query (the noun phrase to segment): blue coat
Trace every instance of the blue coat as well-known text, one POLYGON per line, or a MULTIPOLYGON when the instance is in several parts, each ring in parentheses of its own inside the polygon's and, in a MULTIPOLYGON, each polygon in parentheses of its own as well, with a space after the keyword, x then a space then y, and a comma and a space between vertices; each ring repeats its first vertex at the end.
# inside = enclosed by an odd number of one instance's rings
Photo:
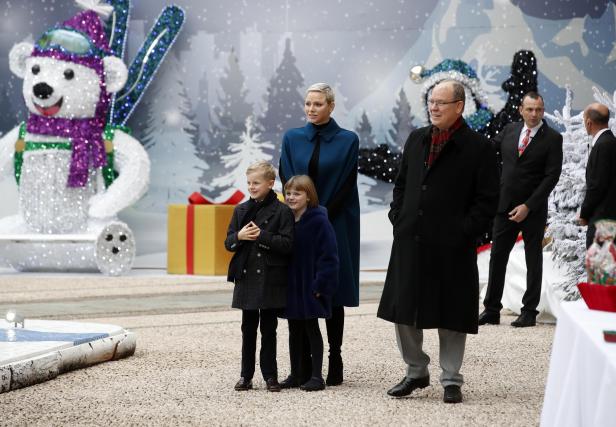
MULTIPOLYGON (((359 271, 360 215, 357 183, 358 151, 359 141, 357 135, 353 132, 340 128, 334 120, 331 120, 321 132, 321 140, 317 182, 315 183, 319 199, 319 203, 327 208, 330 221, 334 229, 338 246, 339 266, 339 287, 333 299, 333 306, 359 306, 359 271)), ((308 122, 303 128, 290 129, 284 134, 280 163, 280 175, 283 182, 295 175, 308 175, 308 166, 316 141, 316 127, 308 122)))
POLYGON ((335 234, 333 228, 328 219, 326 208, 320 207, 307 209, 295 226, 295 234, 293 244, 293 254, 291 263, 289 267, 289 277, 287 289, 287 302, 285 314, 285 318, 296 319, 331 318, 332 300, 338 284, 338 253, 335 234), (320 294, 319 298, 315 297, 316 293, 320 294))

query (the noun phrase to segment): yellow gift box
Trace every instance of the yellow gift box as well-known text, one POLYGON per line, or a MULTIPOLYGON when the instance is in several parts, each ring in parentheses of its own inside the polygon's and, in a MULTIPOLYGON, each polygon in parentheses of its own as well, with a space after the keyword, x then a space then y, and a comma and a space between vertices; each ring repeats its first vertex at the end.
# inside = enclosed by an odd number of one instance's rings
POLYGON ((167 272, 171 274, 220 275, 227 275, 228 267, 232 254, 225 249, 224 244, 228 227, 235 205, 191 205, 168 205, 168 214, 167 272))

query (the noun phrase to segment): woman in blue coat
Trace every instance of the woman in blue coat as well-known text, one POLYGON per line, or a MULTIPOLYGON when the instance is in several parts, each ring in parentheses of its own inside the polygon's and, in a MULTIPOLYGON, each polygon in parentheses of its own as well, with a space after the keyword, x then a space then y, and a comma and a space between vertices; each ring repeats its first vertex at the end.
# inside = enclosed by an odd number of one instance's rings
POLYGON ((303 390, 312 391, 322 390, 326 387, 322 376, 323 342, 318 322, 319 318, 330 318, 332 311, 332 299, 338 285, 338 252, 334 230, 327 217, 327 210, 319 205, 318 196, 311 179, 305 175, 290 177, 285 186, 286 201, 295 218, 295 230, 292 261, 289 267, 289 278, 287 288, 287 302, 285 314, 289 324, 289 347, 291 370, 289 377, 280 384, 282 388, 290 388, 300 386, 303 390), (300 374, 302 353, 310 353, 311 377, 304 384, 300 374), (308 339, 308 348, 304 348, 304 334, 308 339))
POLYGON ((341 352, 344 324, 344 306, 354 307, 359 305, 359 261, 360 217, 357 183, 358 155, 359 140, 354 132, 340 128, 331 116, 335 106, 334 92, 328 84, 318 83, 309 87, 306 93, 304 108, 308 123, 304 127, 291 129, 284 133, 279 172, 283 185, 289 177, 296 175, 309 175, 315 184, 320 203, 327 208, 328 217, 335 231, 338 246, 339 268, 338 289, 333 297, 332 317, 326 321, 329 349, 329 366, 327 378, 327 385, 337 385, 343 382, 343 367, 341 352))

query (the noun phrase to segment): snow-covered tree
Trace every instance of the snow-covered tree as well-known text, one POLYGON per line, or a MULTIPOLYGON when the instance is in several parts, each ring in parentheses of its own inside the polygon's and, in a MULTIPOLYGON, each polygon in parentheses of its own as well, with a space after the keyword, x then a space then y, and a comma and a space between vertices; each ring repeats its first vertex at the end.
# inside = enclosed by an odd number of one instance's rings
POLYGON ((355 128, 356 133, 357 133, 359 138, 360 148, 372 149, 376 148, 376 142, 375 137, 372 131, 372 126, 367 115, 366 111, 364 110, 361 117, 359 122, 355 128))
POLYGON ((370 195, 372 189, 377 185, 377 181, 374 179, 362 174, 358 174, 358 191, 360 203, 360 210, 363 212, 367 212, 375 209, 382 208, 382 201, 377 198, 370 195))
POLYGON ((302 91, 304 80, 296 64, 296 59, 291 50, 291 40, 286 38, 283 58, 270 81, 267 89, 266 102, 266 111, 260 121, 265 137, 274 143, 274 148, 272 152, 274 165, 278 163, 282 135, 287 129, 301 126, 305 123, 303 105, 304 98, 302 91))
POLYGON ((579 226, 576 221, 585 193, 585 172, 588 153, 588 144, 589 140, 583 124, 583 112, 576 115, 571 115, 572 92, 567 86, 565 104, 561 112, 555 110, 554 115, 546 113, 546 117, 564 127, 563 138, 563 164, 560 178, 549 199, 549 224, 547 233, 552 239, 553 257, 557 264, 566 268, 568 279, 555 285, 558 294, 565 300, 579 299, 579 294, 576 285, 584 275, 584 266, 586 234, 586 227, 579 226))
POLYGON ((242 134, 246 120, 252 113, 252 106, 246 99, 248 93, 245 83, 245 79, 240 68, 238 59, 233 48, 229 54, 228 61, 224 74, 220 81, 220 91, 218 97, 219 105, 214 108, 211 124, 208 134, 209 138, 208 156, 207 161, 212 166, 211 177, 224 172, 219 161, 220 157, 228 153, 228 146, 230 142, 238 140, 242 134))
POLYGON ((188 196, 201 188, 200 180, 203 170, 208 168, 207 163, 197 157, 195 144, 199 136, 198 122, 196 123, 187 91, 183 84, 183 80, 178 61, 174 55, 169 54, 153 87, 153 96, 148 104, 147 124, 143 141, 151 161, 151 174, 149 191, 139 205, 146 209, 165 212, 169 203, 185 203, 188 196))
POLYGON ((593 94, 596 101, 603 104, 607 106, 611 113, 612 118, 610 118, 609 122, 609 126, 612 132, 612 133, 616 134, 616 92, 615 90, 612 96, 606 92, 601 92, 598 88, 593 86, 593 94))
POLYGON ((275 147, 270 141, 261 141, 261 136, 256 127, 253 116, 248 116, 245 122, 245 131, 240 135, 239 141, 230 143, 228 149, 229 153, 221 156, 221 163, 224 165, 227 172, 223 175, 213 179, 211 184, 221 192, 231 189, 232 190, 238 189, 246 193, 246 171, 248 166, 259 160, 271 161, 272 155, 267 152, 275 147))
POLYGON ((393 111, 392 129, 388 131, 391 145, 399 151, 402 151, 405 143, 411 131, 416 128, 412 123, 413 117, 411 113, 411 107, 403 87, 401 88, 398 95, 393 111))

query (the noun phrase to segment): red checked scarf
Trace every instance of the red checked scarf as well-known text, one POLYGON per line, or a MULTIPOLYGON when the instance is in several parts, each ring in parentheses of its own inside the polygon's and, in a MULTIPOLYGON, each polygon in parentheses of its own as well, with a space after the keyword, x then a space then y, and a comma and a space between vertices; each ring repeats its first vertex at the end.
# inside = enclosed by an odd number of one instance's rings
POLYGON ((427 162, 426 162, 428 167, 431 167, 438 157, 446 144, 450 140, 451 136, 456 130, 460 128, 463 122, 462 117, 459 117, 453 125, 449 129, 445 130, 440 130, 435 126, 432 127, 431 144, 427 162))

